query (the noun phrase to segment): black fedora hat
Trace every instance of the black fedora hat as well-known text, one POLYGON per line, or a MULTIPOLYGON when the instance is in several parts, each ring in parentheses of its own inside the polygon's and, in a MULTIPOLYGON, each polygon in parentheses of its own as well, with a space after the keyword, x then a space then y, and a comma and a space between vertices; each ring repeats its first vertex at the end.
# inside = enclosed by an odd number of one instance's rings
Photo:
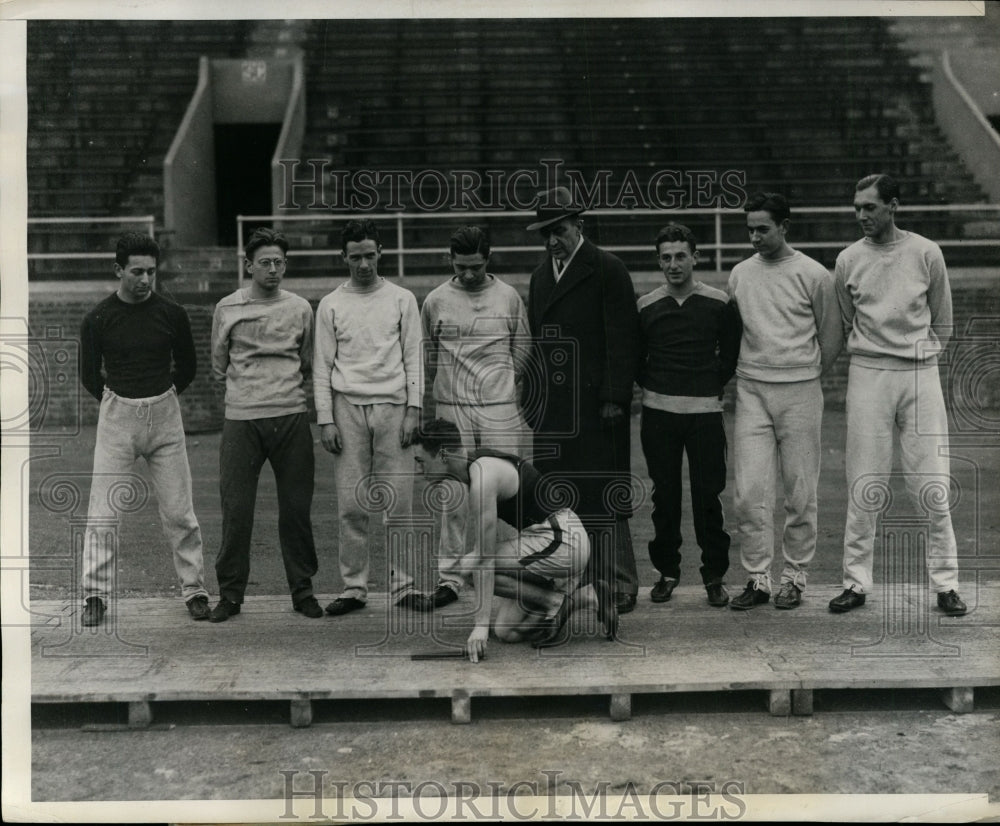
POLYGON ((567 217, 578 215, 584 212, 584 207, 577 202, 568 187, 556 187, 539 194, 536 212, 537 221, 527 227, 527 231, 535 231, 555 223, 567 217))

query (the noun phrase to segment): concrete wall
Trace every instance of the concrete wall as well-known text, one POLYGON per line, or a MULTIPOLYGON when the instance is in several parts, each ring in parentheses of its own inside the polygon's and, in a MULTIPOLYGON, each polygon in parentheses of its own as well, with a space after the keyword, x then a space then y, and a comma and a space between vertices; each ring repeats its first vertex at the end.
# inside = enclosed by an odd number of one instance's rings
MULTIPOLYGON (((981 429, 994 422, 994 430, 1000 430, 1000 367, 996 343, 1000 336, 1000 291, 996 286, 996 273, 967 276, 960 271, 951 273, 956 332, 945 363, 941 364, 942 380, 955 425, 967 433, 969 427, 981 429)), ((199 372, 192 386, 180 396, 186 427, 191 432, 222 428, 223 412, 221 398, 209 376, 211 323, 215 302, 221 296, 177 296, 189 313, 198 354, 199 372)), ((109 282, 106 290, 88 295, 32 291, 29 324, 32 336, 78 342, 79 324, 86 312, 115 287, 109 282)), ((51 426, 72 426, 79 412, 83 424, 96 424, 98 404, 81 389, 76 372, 69 369, 67 380, 49 386, 45 422, 51 426)), ((843 354, 832 372, 822 379, 826 402, 830 409, 843 409, 846 386, 848 361, 843 354)), ((402 282, 416 292, 419 302, 439 279, 416 278, 402 282)), ((322 289, 300 290, 315 309, 321 296, 341 282, 331 278, 322 289)), ((707 273, 701 276, 706 283, 724 286, 725 274, 707 273)), ((637 292, 644 293, 652 288, 655 277, 637 280, 637 292)), ((506 278, 525 295, 527 276, 506 278)), ((732 409, 734 382, 727 387, 727 408, 732 409)), ((295 282, 285 283, 295 291, 295 282)), ((307 391, 311 402, 311 385, 307 391)))
POLYGON ((991 126, 978 106, 952 71, 949 53, 944 51, 932 70, 933 100, 937 120, 952 145, 979 184, 994 203, 1000 202, 1000 136, 991 126))
POLYGON ((164 162, 164 207, 165 229, 173 234, 172 243, 176 246, 203 246, 217 243, 216 178, 212 87, 208 59, 202 56, 200 63, 198 85, 164 162))
POLYGON ((257 60, 217 59, 211 61, 214 105, 214 119, 216 123, 265 123, 282 122, 286 109, 294 71, 294 61, 283 59, 263 59, 257 60))

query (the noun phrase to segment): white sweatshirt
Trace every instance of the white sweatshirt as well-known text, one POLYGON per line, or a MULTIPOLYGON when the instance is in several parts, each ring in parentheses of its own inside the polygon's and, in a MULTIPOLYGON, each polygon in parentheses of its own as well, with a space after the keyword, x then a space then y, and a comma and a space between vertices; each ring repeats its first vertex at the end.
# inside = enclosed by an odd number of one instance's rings
POLYGON ((333 395, 340 394, 354 404, 394 403, 422 407, 421 340, 420 321, 416 299, 411 292, 381 278, 371 290, 358 290, 348 280, 322 299, 317 309, 314 360, 314 393, 318 425, 333 423, 333 395))
POLYGON ((951 336, 952 318, 952 298, 944 259, 938 244, 917 234, 904 231, 899 240, 879 245, 864 237, 838 254, 835 270, 835 281, 847 348, 853 364, 884 369, 912 369, 915 363, 934 364, 951 336))

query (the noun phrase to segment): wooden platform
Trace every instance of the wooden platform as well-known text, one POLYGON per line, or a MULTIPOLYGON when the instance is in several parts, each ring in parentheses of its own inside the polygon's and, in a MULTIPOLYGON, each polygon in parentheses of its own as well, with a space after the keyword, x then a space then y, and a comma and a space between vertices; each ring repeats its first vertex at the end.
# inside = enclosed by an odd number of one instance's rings
POLYGON ((1000 583, 990 583, 962 591, 971 611, 964 618, 944 618, 933 605, 932 596, 905 585, 871 595, 866 606, 844 615, 829 614, 826 602, 839 591, 835 586, 811 586, 798 610, 780 611, 769 604, 744 612, 708 607, 701 586, 679 586, 670 602, 654 606, 643 589, 635 612, 622 617, 620 639, 614 643, 599 636, 592 613, 576 614, 575 636, 567 646, 541 651, 491 640, 487 660, 474 665, 462 659, 411 661, 412 652, 458 650, 470 630, 473 594, 430 616, 390 607, 384 594, 371 596, 367 609, 345 616, 308 619, 294 612, 288 597, 248 597, 241 614, 222 624, 190 621, 182 601, 162 598, 123 599, 111 604, 104 626, 84 630, 79 624, 80 604, 48 601, 32 602, 32 703, 128 702, 130 726, 142 727, 151 723, 153 701, 289 700, 292 726, 310 725, 313 699, 451 698, 453 722, 470 722, 472 697, 607 694, 612 719, 629 719, 633 694, 761 690, 773 715, 811 714, 813 689, 890 688, 940 688, 944 702, 956 713, 973 710, 974 688, 1000 685, 1000 583))

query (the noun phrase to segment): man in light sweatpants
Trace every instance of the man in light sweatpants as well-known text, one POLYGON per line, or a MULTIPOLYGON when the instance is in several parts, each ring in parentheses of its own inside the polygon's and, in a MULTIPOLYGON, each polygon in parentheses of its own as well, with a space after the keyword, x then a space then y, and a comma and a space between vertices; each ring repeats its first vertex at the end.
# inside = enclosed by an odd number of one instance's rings
POLYGON ((103 624, 108 599, 114 595, 117 541, 104 536, 102 526, 117 518, 114 490, 130 473, 138 456, 144 457, 156 495, 163 532, 171 549, 182 596, 192 619, 200 621, 209 618, 208 592, 205 587, 202 538, 192 501, 192 484, 178 395, 194 380, 198 361, 187 311, 154 291, 161 249, 151 237, 129 231, 117 241, 114 267, 119 287, 85 316, 81 328, 81 383, 100 404, 83 559, 82 586, 86 603, 80 623, 87 628, 103 624))
POLYGON ((771 567, 774 554, 774 504, 776 458, 783 484, 785 519, 781 546, 784 560, 775 607, 790 610, 800 604, 809 565, 815 555, 817 530, 817 488, 820 469, 823 396, 819 378, 835 361, 843 342, 833 280, 824 266, 790 247, 786 239, 791 213, 786 199, 778 193, 756 193, 745 205, 749 238, 757 253, 732 269, 728 291, 737 304, 744 327, 736 373, 738 378, 734 431, 735 453, 735 507, 743 565, 750 577, 744 592, 729 602, 732 609, 747 610, 769 601, 772 590, 771 567))
MULTIPOLYGON (((313 367, 315 403, 323 448, 333 454, 340 531, 339 562, 344 592, 325 607, 327 615, 341 615, 366 607, 369 579, 369 518, 377 512, 405 520, 411 515, 414 460, 410 442, 418 425, 423 392, 421 369, 421 336, 418 306, 413 294, 377 275, 381 249, 378 231, 372 219, 348 221, 342 232, 342 250, 351 278, 322 299, 317 309, 313 367)), ((390 557, 389 593, 396 601, 413 591, 413 576, 400 557, 402 548, 388 537, 386 550, 390 557)))
MULTIPOLYGON (((470 453, 479 448, 492 448, 529 460, 531 436, 520 410, 521 383, 532 345, 524 303, 515 289, 487 271, 491 250, 487 234, 477 226, 464 226, 450 237, 450 256, 454 275, 428 294, 421 309, 426 379, 433 387, 433 411, 424 410, 427 417, 453 421, 462 435, 464 445, 470 453)), ((441 515, 437 585, 430 595, 413 592, 406 602, 416 610, 430 611, 454 602, 467 581, 461 570, 461 559, 466 554, 467 496, 459 482, 449 478, 436 483, 447 488, 441 515)))
POLYGON ((899 203, 899 184, 889 175, 867 175, 857 183, 854 198, 855 214, 865 236, 840 253, 835 268, 836 289, 851 361, 848 378, 846 467, 848 502, 844 542, 844 592, 829 603, 830 610, 839 614, 864 605, 873 585, 873 556, 877 514, 866 500, 866 490, 884 485, 892 468, 894 435, 898 433, 906 489, 916 504, 926 499, 930 531, 926 560, 931 587, 936 591, 938 608, 946 615, 959 616, 968 610, 958 594, 957 548, 949 510, 948 424, 937 364, 951 334, 952 308, 950 288, 944 259, 939 246, 925 237, 895 227, 894 216, 899 203))

